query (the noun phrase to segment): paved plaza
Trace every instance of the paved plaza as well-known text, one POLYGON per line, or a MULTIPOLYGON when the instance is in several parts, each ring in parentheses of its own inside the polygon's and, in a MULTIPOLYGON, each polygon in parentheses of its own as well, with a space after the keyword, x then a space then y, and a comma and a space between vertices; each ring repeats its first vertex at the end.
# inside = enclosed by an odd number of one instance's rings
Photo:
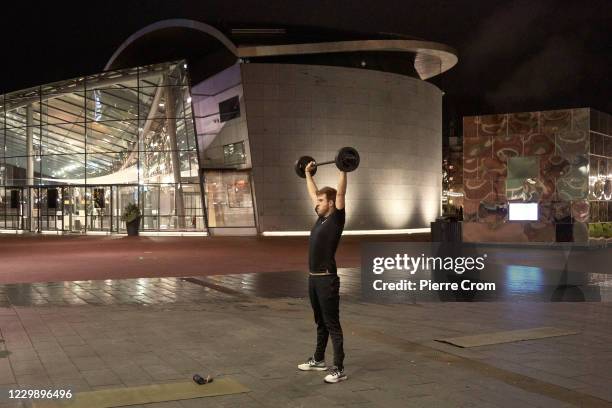
MULTIPOLYGON (((140 405, 147 408, 234 407, 558 407, 612 407, 612 304, 608 302, 545 302, 527 298, 519 302, 429 302, 385 305, 362 302, 360 295, 360 270, 356 268, 341 268, 341 315, 344 332, 348 381, 332 385, 323 384, 323 372, 299 372, 295 366, 312 354, 316 331, 306 293, 307 275, 297 270, 115 279, 3 284, 0 288, 0 329, 1 333, 0 388, 70 388, 76 392, 190 380, 194 373, 233 378, 250 389, 249 393, 140 405), (572 335, 470 348, 460 348, 434 340, 440 338, 548 326, 577 331, 572 335)), ((29 407, 31 402, 9 402, 4 398, 0 407, 29 407)), ((331 343, 326 358, 331 363, 331 343)))

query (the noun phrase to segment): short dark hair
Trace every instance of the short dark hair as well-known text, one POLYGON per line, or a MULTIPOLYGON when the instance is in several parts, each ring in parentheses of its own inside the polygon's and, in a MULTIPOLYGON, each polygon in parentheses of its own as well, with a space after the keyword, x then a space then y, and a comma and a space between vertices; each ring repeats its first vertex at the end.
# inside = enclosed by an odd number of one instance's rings
POLYGON ((317 191, 317 196, 321 195, 325 195, 327 200, 329 201, 330 200, 335 202, 336 200, 337 190, 331 187, 326 186, 321 189, 317 191))

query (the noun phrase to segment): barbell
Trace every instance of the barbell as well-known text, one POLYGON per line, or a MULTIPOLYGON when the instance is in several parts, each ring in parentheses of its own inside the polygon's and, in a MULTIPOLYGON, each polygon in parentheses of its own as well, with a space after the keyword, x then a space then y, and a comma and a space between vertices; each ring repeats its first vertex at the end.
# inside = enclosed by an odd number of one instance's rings
POLYGON ((340 171, 351 172, 358 168, 360 161, 360 157, 356 149, 349 147, 342 147, 337 153, 335 159, 318 163, 310 156, 301 156, 296 162, 294 167, 297 175, 302 178, 306 178, 305 170, 307 165, 312 161, 315 161, 315 166, 311 172, 312 176, 316 174, 317 167, 320 166, 334 163, 340 171))

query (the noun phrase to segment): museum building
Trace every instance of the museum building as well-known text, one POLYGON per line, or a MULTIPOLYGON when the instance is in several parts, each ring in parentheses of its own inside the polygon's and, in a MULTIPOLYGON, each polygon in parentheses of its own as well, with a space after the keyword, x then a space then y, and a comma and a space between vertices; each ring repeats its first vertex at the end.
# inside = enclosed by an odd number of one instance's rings
MULTIPOLYGON (((315 215, 303 181, 292 170, 296 159, 307 154, 321 161, 333 159, 339 147, 351 146, 358 150, 362 161, 358 170, 349 174, 346 233, 387 233, 425 230, 440 213, 442 144, 442 91, 427 80, 452 68, 457 62, 456 52, 447 45, 394 34, 379 33, 367 34, 305 27, 210 24, 175 18, 154 23, 129 36, 110 58, 102 72, 0 95, 0 230, 10 232, 125 234, 121 214, 129 203, 137 204, 142 212, 141 229, 143 233, 206 234, 214 235, 301 234, 309 230, 315 215)), ((319 187, 336 184, 338 171, 332 166, 321 167, 315 176, 319 187)))

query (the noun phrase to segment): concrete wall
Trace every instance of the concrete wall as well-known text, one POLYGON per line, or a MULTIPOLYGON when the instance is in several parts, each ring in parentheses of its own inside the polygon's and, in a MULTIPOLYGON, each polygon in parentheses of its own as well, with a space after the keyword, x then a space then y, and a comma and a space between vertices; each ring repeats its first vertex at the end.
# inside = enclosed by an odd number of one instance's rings
POLYGON ((241 78, 239 64, 236 64, 192 87, 192 96, 200 156, 200 163, 203 168, 227 168, 245 169, 251 167, 248 136, 241 78), (224 165, 223 146, 240 141, 245 142, 246 162, 240 165, 224 165), (224 122, 220 122, 219 109, 219 103, 235 96, 239 96, 241 117, 224 122))
MULTIPOLYGON (((293 170, 295 160, 302 155, 310 155, 320 161, 331 159, 342 146, 354 146, 362 157, 359 169, 348 176, 347 207, 347 229, 389 229, 427 227, 440 212, 442 143, 441 136, 441 91, 434 85, 417 79, 399 75, 362 69, 335 67, 280 64, 241 64, 241 67, 260 231, 309 230, 316 216, 306 191, 305 180, 298 177, 293 170)), ((319 168, 315 179, 318 186, 336 186, 338 173, 334 165, 319 168)))

